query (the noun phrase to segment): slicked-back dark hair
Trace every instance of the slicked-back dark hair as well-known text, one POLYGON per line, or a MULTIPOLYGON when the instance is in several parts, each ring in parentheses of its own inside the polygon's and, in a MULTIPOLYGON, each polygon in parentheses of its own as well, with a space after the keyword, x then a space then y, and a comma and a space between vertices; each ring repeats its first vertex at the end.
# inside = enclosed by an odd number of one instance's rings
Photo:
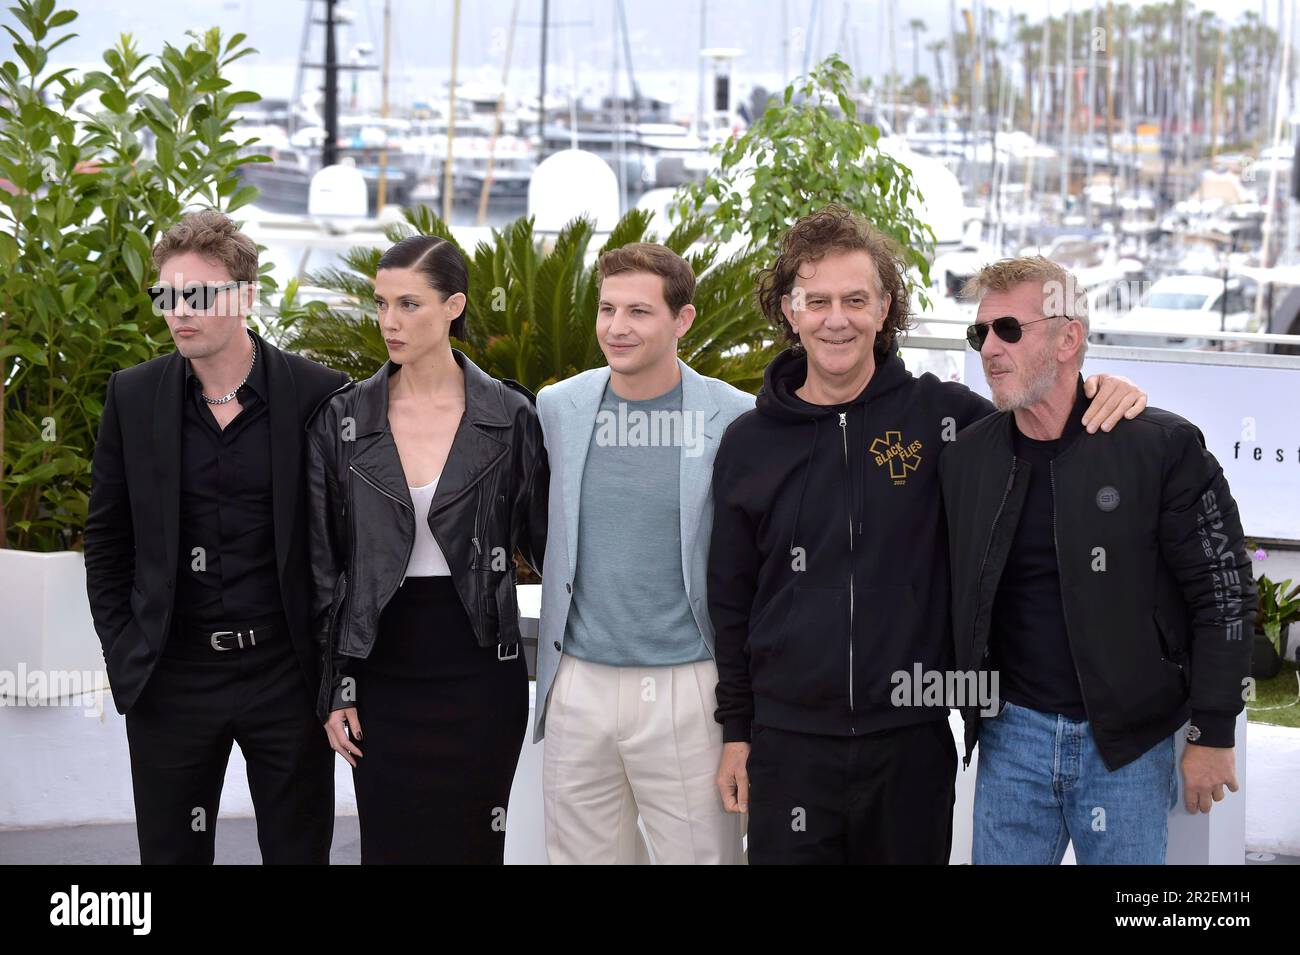
MULTIPOLYGON (((452 242, 434 236, 415 235, 401 240, 385 252, 378 262, 377 270, 387 269, 411 268, 422 274, 431 288, 440 293, 443 302, 456 292, 468 296, 468 266, 463 256, 452 242)), ((465 341, 466 315, 464 310, 451 324, 450 336, 465 341)))

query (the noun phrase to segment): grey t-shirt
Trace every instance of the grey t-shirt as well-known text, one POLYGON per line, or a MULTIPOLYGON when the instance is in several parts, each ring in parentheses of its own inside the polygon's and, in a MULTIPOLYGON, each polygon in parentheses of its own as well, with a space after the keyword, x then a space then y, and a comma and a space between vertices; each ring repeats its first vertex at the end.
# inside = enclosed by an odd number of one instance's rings
POLYGON ((674 389, 656 398, 634 401, 619 398, 607 384, 589 446, 581 490, 575 582, 565 636, 565 651, 582 660, 616 666, 670 666, 707 659, 711 657, 689 607, 683 574, 680 528, 681 421, 682 386, 680 380, 674 389))

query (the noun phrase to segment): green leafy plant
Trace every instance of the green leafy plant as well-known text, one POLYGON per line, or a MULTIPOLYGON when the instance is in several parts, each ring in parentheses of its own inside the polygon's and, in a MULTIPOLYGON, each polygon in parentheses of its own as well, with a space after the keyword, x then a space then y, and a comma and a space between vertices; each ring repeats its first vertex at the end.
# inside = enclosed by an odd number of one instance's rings
POLYGON ((1259 596, 1255 624, 1256 629, 1263 632, 1274 644, 1279 655, 1285 654, 1285 647, 1282 642, 1282 634, 1291 623, 1300 620, 1300 583, 1293 587, 1290 579, 1279 582, 1272 581, 1266 576, 1260 576, 1256 582, 1259 596))
MULTIPOLYGON (((127 33, 102 55, 106 68, 76 76, 71 68, 49 71, 50 53, 77 34, 51 35, 76 19, 76 11, 56 8, 55 0, 22 0, 10 9, 20 29, 6 25, 17 61, 0 64, 0 266, 0 545, 46 551, 80 546, 90 485, 90 462, 107 380, 113 371, 153 357, 171 339, 144 291, 152 275, 151 246, 192 205, 233 210, 255 198, 257 190, 240 184, 234 168, 266 157, 238 155, 241 144, 230 137, 235 107, 261 99, 256 92, 232 90, 223 73, 232 62, 253 52, 240 33, 224 40, 218 29, 186 33, 191 42, 181 48, 166 43, 160 56, 142 54, 127 33)), ((263 274, 263 293, 275 284, 263 274)))
MULTIPOLYGON (((404 221, 385 230, 386 239, 394 243, 412 234, 439 236, 457 245, 469 264, 469 289, 466 308, 466 339, 456 343, 472 360, 492 376, 515 379, 533 391, 584 370, 606 364, 594 334, 599 285, 594 263, 597 253, 633 242, 653 240, 647 213, 635 209, 624 216, 596 253, 591 248, 595 227, 586 217, 572 220, 550 244, 536 234, 530 216, 494 231, 470 253, 459 245, 444 222, 426 207, 404 210, 404 221)), ((702 220, 690 219, 664 239, 665 244, 684 256, 697 274, 696 305, 699 317, 679 345, 679 355, 699 372, 722 378, 750 391, 756 390, 767 358, 761 349, 772 333, 752 300, 757 263, 752 255, 720 259, 715 245, 697 243, 704 231, 702 220)), ((329 268, 307 275, 306 282, 341 297, 342 304, 299 301, 297 283, 289 283, 273 327, 287 348, 359 378, 368 377, 388 358, 373 307, 373 284, 381 250, 357 246, 343 256, 344 268, 329 268)))
POLYGON ((857 120, 852 71, 838 55, 830 55, 805 76, 787 86, 781 99, 772 101, 745 133, 712 148, 719 165, 703 182, 684 185, 676 196, 675 211, 685 217, 708 212, 710 225, 723 243, 739 235, 749 248, 775 248, 784 232, 799 218, 834 201, 858 213, 898 241, 908 265, 917 269, 922 279, 921 288, 928 284, 928 268, 934 245, 934 232, 912 212, 920 195, 909 169, 878 148, 879 128, 857 120))

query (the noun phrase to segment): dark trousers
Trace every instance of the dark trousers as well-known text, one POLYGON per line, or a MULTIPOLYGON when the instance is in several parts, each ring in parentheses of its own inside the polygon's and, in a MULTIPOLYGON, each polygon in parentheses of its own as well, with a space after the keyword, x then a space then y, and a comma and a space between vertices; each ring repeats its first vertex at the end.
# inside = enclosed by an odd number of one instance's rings
POLYGON ((747 771, 750 782, 748 832, 748 859, 751 864, 947 864, 950 855, 957 752, 947 720, 934 721, 855 737, 819 736, 753 725, 747 771))
POLYGON ((262 859, 265 864, 328 864, 334 817, 334 754, 319 723, 288 636, 282 629, 275 638, 257 646, 219 652, 186 634, 174 633, 138 701, 126 714, 140 855, 142 864, 211 864, 214 859, 215 829, 222 787, 232 744, 237 742, 245 759, 262 859))

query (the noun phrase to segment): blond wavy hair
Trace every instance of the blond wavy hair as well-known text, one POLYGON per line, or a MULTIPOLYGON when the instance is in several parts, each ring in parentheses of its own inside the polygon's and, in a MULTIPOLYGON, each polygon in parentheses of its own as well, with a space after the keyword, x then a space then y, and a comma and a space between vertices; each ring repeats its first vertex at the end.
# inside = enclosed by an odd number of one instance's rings
POLYGON ((1043 318, 1060 316, 1079 322, 1083 328, 1083 342, 1077 357, 1081 367, 1087 348, 1090 329, 1087 297, 1074 274, 1059 264, 1041 255, 1007 258, 986 265, 965 284, 961 296, 978 302, 989 291, 1005 292, 1024 284, 1032 283, 1042 291, 1040 303, 1043 318))
POLYGON ((191 252, 225 267, 234 281, 252 283, 258 282, 258 253, 256 245, 228 216, 216 210, 207 209, 187 214, 163 234, 152 250, 152 259, 156 268, 160 270, 165 262, 174 255, 191 252))

